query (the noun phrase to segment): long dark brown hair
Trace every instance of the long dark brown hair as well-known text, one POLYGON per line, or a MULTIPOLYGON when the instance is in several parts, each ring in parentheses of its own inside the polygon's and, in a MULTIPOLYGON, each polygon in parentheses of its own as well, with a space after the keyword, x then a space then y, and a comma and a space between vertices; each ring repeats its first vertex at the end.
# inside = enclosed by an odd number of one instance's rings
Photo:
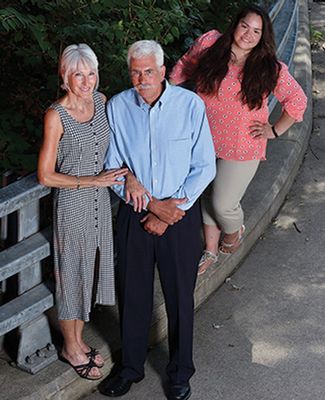
POLYGON ((242 72, 241 90, 240 94, 243 104, 247 104, 250 110, 255 108, 259 109, 262 105, 263 99, 269 95, 275 88, 281 66, 277 60, 273 29, 269 15, 262 8, 252 5, 244 8, 240 11, 226 31, 214 44, 203 52, 195 66, 185 66, 185 73, 195 82, 196 90, 199 92, 210 95, 218 93, 221 82, 228 72, 228 65, 231 59, 232 52, 231 48, 234 38, 234 33, 240 21, 251 13, 259 15, 262 19, 262 34, 259 42, 250 52, 245 62, 242 72))

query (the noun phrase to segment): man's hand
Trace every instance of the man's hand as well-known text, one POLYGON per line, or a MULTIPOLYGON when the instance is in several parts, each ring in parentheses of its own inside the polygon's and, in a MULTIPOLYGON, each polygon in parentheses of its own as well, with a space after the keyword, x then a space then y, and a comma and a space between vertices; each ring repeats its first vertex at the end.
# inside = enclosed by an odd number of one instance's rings
POLYGON ((151 195, 135 177, 132 172, 128 171, 125 177, 125 191, 126 205, 131 201, 133 202, 133 208, 135 212, 141 212, 146 206, 146 194, 150 200, 151 199, 151 195))
POLYGON ((187 198, 178 199, 172 198, 164 200, 158 200, 153 198, 148 202, 147 208, 150 212, 154 214, 162 221, 168 224, 168 225, 172 225, 177 222, 181 220, 186 212, 176 206, 183 204, 187 202, 187 198))
POLYGON ((168 227, 168 224, 160 220, 158 217, 151 213, 149 213, 139 222, 144 223, 144 229, 149 233, 153 235, 162 236, 165 232, 168 227))

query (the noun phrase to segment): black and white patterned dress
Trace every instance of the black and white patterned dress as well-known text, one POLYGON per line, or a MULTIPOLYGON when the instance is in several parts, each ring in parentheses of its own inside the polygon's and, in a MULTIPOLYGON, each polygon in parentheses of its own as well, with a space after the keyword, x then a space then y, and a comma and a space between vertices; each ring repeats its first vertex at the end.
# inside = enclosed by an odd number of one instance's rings
MULTIPOLYGON (((54 260, 56 283, 56 297, 58 312, 58 318, 62 320, 78 320, 88 321, 91 308, 92 292, 94 282, 96 249, 99 248, 99 266, 97 275, 98 281, 95 300, 98 304, 110 305, 115 304, 113 252, 113 242, 110 197, 108 188, 94 188, 66 189, 62 188, 54 190, 54 221, 53 225, 54 241, 54 260)), ((109 141, 109 125, 106 117, 104 101, 99 93, 95 92, 93 96, 95 107, 94 117, 89 121, 81 123, 76 120, 57 102, 50 106, 59 113, 64 131, 63 135, 59 143, 57 161, 57 172, 77 176, 87 176, 99 174, 103 168, 104 160, 109 141)))

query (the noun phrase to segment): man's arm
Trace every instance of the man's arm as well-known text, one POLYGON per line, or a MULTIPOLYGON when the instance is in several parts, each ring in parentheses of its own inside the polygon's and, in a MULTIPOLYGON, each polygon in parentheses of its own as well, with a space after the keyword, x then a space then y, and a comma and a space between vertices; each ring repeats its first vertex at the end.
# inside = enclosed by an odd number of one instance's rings
MULTIPOLYGON (((206 116, 204 103, 198 97, 192 104, 189 113, 189 117, 192 123, 192 132, 190 154, 190 165, 185 165, 189 172, 184 182, 170 198, 165 200, 158 200, 154 198, 148 203, 147 208, 160 219, 170 225, 178 222, 185 214, 185 210, 190 208, 201 194, 205 188, 214 177, 216 169, 215 154, 210 130, 206 116)), ((182 160, 181 153, 179 159, 182 160)))
POLYGON ((145 209, 149 198, 149 202, 152 198, 152 197, 149 191, 145 189, 145 188, 137 179, 133 173, 130 170, 126 175, 125 180, 126 178, 125 187, 125 203, 133 203, 133 208, 135 212, 140 212, 145 209))
POLYGON ((212 138, 205 111, 204 103, 199 98, 197 103, 195 103, 195 108, 192 112, 193 131, 192 140, 191 156, 189 172, 184 182, 172 196, 172 198, 177 199, 187 198, 187 202, 178 205, 179 208, 185 210, 189 209, 196 201, 207 186, 213 179, 216 173, 216 158, 212 138))

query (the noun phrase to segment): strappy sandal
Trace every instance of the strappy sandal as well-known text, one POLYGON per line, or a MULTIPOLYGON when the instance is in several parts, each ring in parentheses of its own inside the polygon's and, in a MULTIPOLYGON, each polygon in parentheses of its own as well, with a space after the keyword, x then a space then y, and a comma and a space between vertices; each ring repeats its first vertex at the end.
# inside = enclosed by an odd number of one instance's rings
POLYGON ((245 230, 246 229, 244 225, 242 225, 238 232, 238 236, 237 237, 233 242, 229 243, 222 241, 220 247, 219 246, 219 251, 221 254, 228 255, 233 254, 239 247, 243 239, 243 237, 245 230))
POLYGON ((200 275, 204 274, 207 269, 212 265, 218 261, 218 256, 207 250, 204 250, 198 265, 198 275, 200 275))
POLYGON ((98 350, 90 346, 89 347, 90 349, 91 350, 85 353, 88 358, 93 361, 98 368, 102 368, 104 366, 104 362, 100 363, 96 362, 96 356, 100 354, 98 350))
POLYGON ((90 373, 92 368, 98 368, 97 366, 91 358, 88 363, 84 364, 76 365, 78 366, 73 365, 65 358, 61 355, 60 354, 59 359, 62 361, 70 365, 81 378, 89 380, 98 380, 102 378, 102 375, 96 376, 91 376, 90 373))

